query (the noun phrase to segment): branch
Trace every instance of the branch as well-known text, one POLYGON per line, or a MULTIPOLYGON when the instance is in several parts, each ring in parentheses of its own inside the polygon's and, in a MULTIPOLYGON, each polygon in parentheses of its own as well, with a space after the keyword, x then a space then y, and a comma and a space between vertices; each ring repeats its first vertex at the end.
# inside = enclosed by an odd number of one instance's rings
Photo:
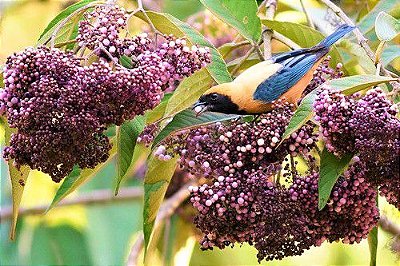
POLYGON ((305 0, 300 0, 300 1, 303 11, 305 14, 308 24, 311 28, 315 29, 315 26, 313 22, 309 13, 305 7, 304 3, 303 1, 305 0))
MULTIPOLYGON (((190 194, 188 190, 188 186, 195 184, 195 182, 190 182, 185 184, 184 184, 182 188, 173 195, 164 201, 160 208, 156 218, 154 228, 153 226, 153 231, 157 230, 161 227, 164 220, 173 215, 175 211, 179 206, 182 202, 188 198, 190 194)), ((143 233, 142 232, 132 247, 128 257, 127 266, 134 266, 138 265, 137 261, 142 249, 143 249, 144 241, 143 233)))
MULTIPOLYGON (((367 43, 368 39, 364 37, 363 33, 356 27, 353 31, 357 39, 359 44, 365 51, 368 56, 374 64, 381 63, 380 60, 377 62, 375 62, 375 54, 367 43)), ((337 6, 329 0, 318 0, 323 3, 329 8, 347 24, 351 26, 355 26, 354 22, 337 6)), ((384 75, 389 77, 391 76, 385 68, 382 68, 382 73, 383 71, 384 75)))
MULTIPOLYGON (((76 205, 90 205, 104 203, 108 203, 125 201, 141 199, 143 196, 143 189, 136 187, 131 187, 127 188, 122 188, 119 193, 118 196, 114 196, 114 192, 111 190, 98 190, 79 195, 78 197, 70 199, 64 199, 59 202, 58 207, 62 207, 76 205)), ((20 216, 31 215, 40 215, 45 213, 48 208, 47 204, 26 208, 20 208, 19 213, 20 216)), ((12 215, 12 206, 8 206, 3 208, 1 208, 0 219, 1 222, 11 219, 12 215)))
POLYGON ((301 46, 300 46, 296 43, 292 41, 292 40, 277 32, 274 32, 272 36, 273 39, 275 39, 284 44, 293 50, 297 49, 301 49, 301 46))
POLYGON ((381 215, 380 219, 378 223, 381 229, 386 232, 396 237, 396 236, 400 236, 400 226, 396 224, 395 224, 386 217, 387 216, 381 215))
MULTIPOLYGON (((272 54, 271 50, 271 41, 273 32, 269 29, 263 31, 264 51, 264 58, 267 59, 271 58, 272 54)), ((269 20, 273 20, 276 11, 277 5, 277 0, 268 0, 265 5, 266 7, 266 19, 269 20)))

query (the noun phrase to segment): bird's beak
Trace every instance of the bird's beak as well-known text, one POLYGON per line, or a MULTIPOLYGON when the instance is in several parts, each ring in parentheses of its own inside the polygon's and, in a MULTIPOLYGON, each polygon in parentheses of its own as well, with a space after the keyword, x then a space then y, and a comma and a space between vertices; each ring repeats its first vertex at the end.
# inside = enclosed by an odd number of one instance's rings
POLYGON ((200 101, 197 101, 192 107, 192 111, 193 109, 196 114, 196 116, 198 116, 204 112, 208 110, 208 107, 206 103, 199 100, 200 101))

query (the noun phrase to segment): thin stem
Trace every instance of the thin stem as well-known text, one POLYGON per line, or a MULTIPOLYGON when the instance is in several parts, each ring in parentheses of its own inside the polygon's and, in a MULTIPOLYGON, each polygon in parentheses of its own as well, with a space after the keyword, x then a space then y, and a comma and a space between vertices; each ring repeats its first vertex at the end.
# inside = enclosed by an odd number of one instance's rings
MULTIPOLYGON (((267 59, 271 58, 272 54, 271 41, 273 32, 271 32, 273 31, 268 29, 263 32, 264 50, 264 58, 267 59)), ((273 19, 276 11, 277 4, 277 0, 269 0, 265 3, 266 9, 266 19, 271 20, 273 19)))
POLYGON ((296 43, 292 41, 292 40, 277 32, 274 32, 272 38, 275 39, 284 44, 293 50, 297 49, 301 49, 301 46, 300 46, 296 43))
MULTIPOLYGON (((141 199, 143 196, 143 189, 136 187, 130 187, 128 188, 122 188, 118 196, 114 196, 113 190, 98 190, 79 195, 78 197, 70 199, 63 199, 56 207, 63 207, 75 205, 88 205, 109 203, 141 199)), ((26 208, 20 208, 19 212, 19 216, 35 215, 39 215, 43 214, 47 210, 48 206, 47 204, 26 208)), ((12 206, 1 207, 0 220, 2 222, 8 220, 12 218, 12 206)))
POLYGON ((300 0, 300 4, 301 2, 302 9, 305 14, 307 21, 308 25, 312 28, 315 29, 315 26, 309 13, 305 6, 303 1, 305 0, 300 0))
MULTIPOLYGON (((368 56, 371 60, 372 62, 377 63, 381 63, 379 59, 379 62, 375 62, 375 55, 371 48, 370 47, 367 42, 368 41, 360 30, 356 27, 353 31, 357 39, 359 44, 365 51, 368 56)), ((355 26, 354 22, 337 6, 329 0, 318 0, 323 3, 329 8, 347 24, 351 26, 355 26)), ((390 75, 385 68, 382 68, 382 73, 383 71, 384 75, 390 77, 390 75)))
POLYGON ((243 56, 241 60, 235 67, 232 71, 231 74, 232 76, 236 74, 240 68, 241 66, 248 58, 254 51, 256 48, 256 46, 252 46, 247 53, 243 56))
MULTIPOLYGON (((163 221, 172 215, 182 202, 188 198, 190 194, 188 190, 188 186, 196 184, 194 182, 190 182, 185 184, 184 184, 182 188, 173 195, 164 201, 160 208, 156 218, 153 230, 154 231, 158 230, 161 225, 162 225, 163 221)), ((128 257, 127 266, 132 266, 137 265, 137 261, 144 244, 143 233, 138 239, 132 247, 130 253, 128 257)))
POLYGON ((400 225, 395 224, 386 217, 387 216, 381 215, 380 219, 378 223, 378 224, 382 230, 394 236, 400 236, 400 225))

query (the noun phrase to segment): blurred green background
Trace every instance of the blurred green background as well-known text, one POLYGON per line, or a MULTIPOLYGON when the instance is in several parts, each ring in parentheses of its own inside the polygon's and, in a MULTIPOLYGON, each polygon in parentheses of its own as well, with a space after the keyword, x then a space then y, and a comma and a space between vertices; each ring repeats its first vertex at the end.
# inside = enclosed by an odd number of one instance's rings
MULTIPOLYGON (((142 223, 142 198, 129 201, 117 201, 89 206, 77 205, 65 207, 57 207, 46 214, 21 216, 18 223, 16 241, 9 240, 10 219, 2 217, 0 232, 1 241, 0 252, 0 265, 125 265, 130 249, 140 232, 142 223)), ((58 12, 75 1, 47 0, 23 0, 18 1, 0 1, 0 65, 4 65, 7 55, 33 45, 44 28, 58 12)), ((171 230, 167 245, 183 247, 174 255, 175 265, 257 265, 256 250, 247 245, 221 250, 201 252, 195 238, 177 222, 178 217, 173 215, 171 223, 175 226, 175 230, 171 230)), ((313 248, 300 257, 287 258, 282 261, 266 262, 261 263, 267 265, 369 265, 369 253, 367 240, 358 245, 326 244, 318 248, 313 248)), ((50 178, 40 172, 32 171, 28 180, 22 201, 22 208, 49 205, 59 185, 52 182, 50 178)), ((163 1, 143 1, 149 9, 171 13, 179 18, 184 19, 202 8, 197 0, 167 0, 163 1)), ((113 188, 116 170, 112 161, 92 179, 68 197, 73 198, 86 193, 113 188)), ((380 230, 379 235, 378 265, 400 265, 395 256, 389 249, 391 236, 380 230)), ((289 0, 281 0, 276 19, 305 23, 306 19, 303 13, 292 8, 299 1, 289 0)), ((5 161, 1 159, 1 208, 2 214, 7 211, 11 203, 11 189, 5 161)), ((363 1, 341 1, 344 9, 356 18, 371 9, 378 1, 363 1)), ((380 202, 381 212, 400 225, 400 213, 381 199, 380 202)), ((123 185, 127 187, 141 186, 141 181, 133 176, 123 185)), ((160 250, 159 256, 152 257, 149 263, 156 265, 164 263, 160 250)), ((317 12, 322 12, 314 1, 305 1, 317 12)), ((1 142, 4 147, 4 129, 1 127, 1 142)), ((121 1, 122 4, 131 5, 132 1, 121 1)), ((138 25, 137 31, 143 26, 138 25)))

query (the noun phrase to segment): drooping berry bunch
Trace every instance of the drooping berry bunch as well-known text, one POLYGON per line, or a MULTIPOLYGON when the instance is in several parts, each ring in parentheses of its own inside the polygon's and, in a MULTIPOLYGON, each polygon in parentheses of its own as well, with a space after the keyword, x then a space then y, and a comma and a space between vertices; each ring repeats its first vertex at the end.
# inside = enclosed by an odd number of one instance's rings
POLYGON ((287 154, 296 155, 299 153, 303 154, 307 154, 314 145, 317 137, 313 132, 313 127, 307 124, 291 135, 289 139, 285 141, 278 147, 278 144, 293 113, 292 105, 280 100, 275 103, 274 108, 271 112, 260 116, 260 119, 252 122, 246 122, 238 121, 227 124, 218 123, 203 127, 193 130, 181 132, 179 136, 168 140, 166 146, 173 147, 173 152, 181 155, 180 164, 194 175, 203 176, 231 174, 245 170, 254 171, 267 168, 272 164, 281 162, 287 154))
POLYGON ((343 70, 342 72, 343 65, 340 63, 337 64, 335 68, 331 68, 329 65, 331 61, 331 57, 328 55, 322 61, 314 72, 313 77, 309 84, 307 86, 303 93, 303 96, 307 94, 315 89, 320 85, 324 83, 328 80, 330 80, 340 78, 343 76, 343 70))
POLYGON ((121 47, 125 45, 134 45, 135 42, 126 41, 126 44, 119 36, 120 31, 126 28, 128 16, 123 8, 113 4, 104 4, 106 5, 96 6, 93 11, 85 15, 83 20, 79 23, 78 35, 76 39, 80 47, 86 47, 94 51, 98 55, 110 59, 106 53, 106 52, 115 57, 119 57, 121 54, 121 47))
POLYGON ((328 89, 321 92, 317 98, 314 107, 316 114, 316 120, 320 122, 320 128, 321 134, 326 143, 326 147, 332 152, 339 156, 349 152, 357 154, 357 158, 363 167, 368 182, 378 186, 382 185, 381 195, 387 196, 389 202, 398 207, 400 199, 400 191, 398 188, 398 184, 400 177, 400 121, 396 116, 398 112, 398 108, 385 97, 385 94, 380 88, 369 90, 364 97, 356 96, 346 96, 339 92, 333 92, 328 89))
POLYGON ((33 169, 38 169, 51 175, 54 181, 58 181, 70 172, 74 165, 93 168, 97 163, 105 161, 108 157, 110 146, 108 139, 102 133, 104 126, 98 117, 97 110, 91 108, 95 104, 89 96, 84 82, 85 72, 78 61, 72 53, 65 53, 55 49, 51 50, 45 47, 40 47, 36 49, 29 48, 18 54, 13 55, 8 58, 4 72, 5 89, 1 93, 0 107, 4 105, 10 127, 17 128, 18 132, 12 135, 10 146, 5 148, 3 156, 7 159, 14 159, 16 166, 27 164, 33 169))
MULTIPOLYGON (((107 159, 110 146, 108 138, 102 134, 105 127, 112 124, 120 125, 124 122, 153 108, 159 103, 164 91, 170 88, 174 82, 188 76, 211 61, 208 49, 195 46, 188 48, 184 39, 175 39, 171 36, 165 37, 166 41, 156 46, 143 34, 130 39, 128 47, 120 47, 131 59, 133 63, 132 68, 126 68, 113 62, 109 63, 102 59, 90 65, 83 65, 73 53, 44 47, 29 48, 22 52, 9 57, 4 70, 5 89, 0 93, 0 115, 6 113, 10 126, 19 130, 13 135, 9 146, 5 150, 3 156, 7 159, 14 159, 16 166, 25 164, 50 174, 53 180, 58 182, 71 171, 74 165, 92 168, 107 159)), ((116 25, 126 25, 120 22, 122 18, 119 8, 107 5, 93 11, 92 18, 108 25, 106 34, 113 36, 116 25), (105 18, 116 23, 106 24, 105 18), (107 8, 113 10, 105 16, 107 8)), ((96 44, 95 40, 87 40, 96 44)), ((98 37, 94 31, 93 36, 98 37)))

